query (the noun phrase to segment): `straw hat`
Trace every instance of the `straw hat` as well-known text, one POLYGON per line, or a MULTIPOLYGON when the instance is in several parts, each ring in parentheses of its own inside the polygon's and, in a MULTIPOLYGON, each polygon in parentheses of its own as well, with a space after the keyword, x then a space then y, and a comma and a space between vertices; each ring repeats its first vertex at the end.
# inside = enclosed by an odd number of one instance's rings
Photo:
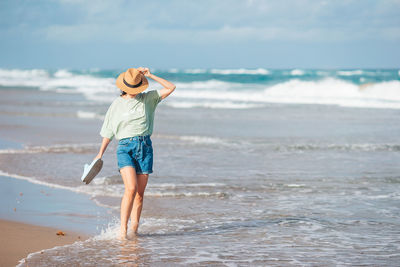
POLYGON ((119 75, 116 81, 116 86, 123 91, 129 94, 137 94, 145 90, 148 86, 148 81, 146 77, 138 70, 134 68, 129 68, 128 70, 124 72, 119 75))

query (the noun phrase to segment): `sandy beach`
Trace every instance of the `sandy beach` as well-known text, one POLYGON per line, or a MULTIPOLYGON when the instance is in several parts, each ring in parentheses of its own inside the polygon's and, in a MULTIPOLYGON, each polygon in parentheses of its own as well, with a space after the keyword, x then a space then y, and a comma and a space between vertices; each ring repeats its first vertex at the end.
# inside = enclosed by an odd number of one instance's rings
POLYGON ((63 231, 64 235, 56 235, 61 229, 39 226, 12 221, 4 220, 0 220, 0 241, 2 245, 0 251, 0 266, 13 266, 17 265, 19 261, 30 253, 39 251, 57 246, 62 246, 67 244, 71 244, 77 241, 86 240, 88 236, 83 235, 69 231, 63 231))

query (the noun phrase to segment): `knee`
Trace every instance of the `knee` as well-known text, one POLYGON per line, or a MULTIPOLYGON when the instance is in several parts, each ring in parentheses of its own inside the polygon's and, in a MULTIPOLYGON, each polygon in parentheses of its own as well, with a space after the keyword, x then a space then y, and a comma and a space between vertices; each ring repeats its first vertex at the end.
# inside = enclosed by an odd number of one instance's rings
POLYGON ((130 197, 133 197, 135 195, 136 191, 136 187, 129 187, 125 188, 125 194, 130 197))
POLYGON ((143 201, 144 195, 139 193, 140 192, 138 192, 135 197, 135 202, 140 203, 140 204, 144 202, 143 201))

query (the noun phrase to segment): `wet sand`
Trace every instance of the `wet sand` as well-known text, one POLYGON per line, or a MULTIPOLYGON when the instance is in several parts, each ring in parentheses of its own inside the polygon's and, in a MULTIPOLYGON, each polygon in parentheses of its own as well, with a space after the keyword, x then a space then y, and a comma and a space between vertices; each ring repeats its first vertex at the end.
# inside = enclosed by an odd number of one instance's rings
POLYGON ((26 258, 28 254, 57 246, 61 246, 84 240, 97 233, 103 224, 105 219, 97 214, 107 214, 107 211, 95 205, 90 197, 63 189, 49 187, 22 180, 0 175, 0 192, 2 203, 0 207, 0 245, 0 266, 15 266, 19 260, 26 258), (65 235, 56 235, 59 231, 63 232, 65 235))
POLYGON ((63 230, 64 236, 55 234, 62 229, 60 229, 39 226, 6 220, 0 220, 0 242, 2 245, 0 249, 0 266, 13 266, 17 265, 19 261, 30 253, 57 246, 61 246, 73 243, 78 241, 87 239, 89 237, 76 233, 63 230))
POLYGON ((0 174, 0 199, 2 203, 0 206, 0 219, 15 221, 47 227, 61 228, 62 230, 66 230, 93 235, 97 234, 101 229, 107 225, 110 216, 107 209, 98 206, 92 201, 90 196, 83 194, 79 194, 66 189, 50 187, 32 182, 23 180, 23 177, 13 177, 4 176, 0 174))

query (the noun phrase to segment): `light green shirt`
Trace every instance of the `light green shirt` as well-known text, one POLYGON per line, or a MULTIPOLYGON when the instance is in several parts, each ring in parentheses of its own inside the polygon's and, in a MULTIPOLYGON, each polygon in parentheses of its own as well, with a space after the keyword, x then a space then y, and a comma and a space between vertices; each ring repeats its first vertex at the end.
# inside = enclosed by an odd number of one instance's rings
POLYGON ((123 138, 138 136, 151 135, 153 131, 154 115, 156 107, 161 100, 161 92, 156 90, 140 93, 133 98, 129 99, 122 98, 121 96, 117 97, 112 103, 107 111, 100 133, 101 136, 111 139, 115 136, 119 140, 123 138))

